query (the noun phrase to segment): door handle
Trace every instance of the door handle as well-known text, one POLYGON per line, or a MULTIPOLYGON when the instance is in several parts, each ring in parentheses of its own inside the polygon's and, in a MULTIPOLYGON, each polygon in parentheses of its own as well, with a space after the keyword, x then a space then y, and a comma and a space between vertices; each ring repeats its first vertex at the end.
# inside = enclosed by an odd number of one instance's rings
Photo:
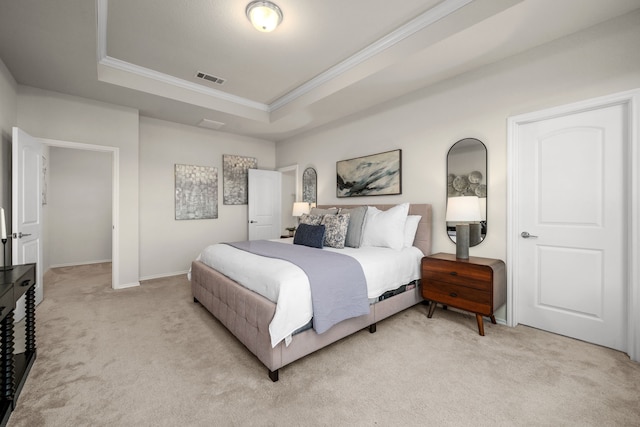
POLYGON ((256 223, 258 222, 254 220, 250 220, 249 223, 256 223))
POLYGON ((539 236, 533 235, 532 235, 528 232, 527 231, 523 231, 521 234, 521 237, 526 238, 536 238, 539 236))
POLYGON ((24 237, 31 236, 31 234, 19 232, 20 233, 13 233, 11 237, 15 239, 16 238, 20 238, 24 237))

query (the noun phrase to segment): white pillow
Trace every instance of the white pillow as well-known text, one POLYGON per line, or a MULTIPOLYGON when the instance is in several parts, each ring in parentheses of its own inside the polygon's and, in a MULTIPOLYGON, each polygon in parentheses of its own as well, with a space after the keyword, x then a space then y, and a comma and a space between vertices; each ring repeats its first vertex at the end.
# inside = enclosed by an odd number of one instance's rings
POLYGON ((412 247, 414 241, 418 226, 421 216, 419 215, 408 215, 406 219, 404 230, 404 247, 412 247))
POLYGON ((409 207, 409 203, 403 203, 395 206, 385 211, 382 211, 372 206, 368 206, 361 246, 368 246, 387 247, 398 250, 402 249, 404 242, 404 230, 409 207))

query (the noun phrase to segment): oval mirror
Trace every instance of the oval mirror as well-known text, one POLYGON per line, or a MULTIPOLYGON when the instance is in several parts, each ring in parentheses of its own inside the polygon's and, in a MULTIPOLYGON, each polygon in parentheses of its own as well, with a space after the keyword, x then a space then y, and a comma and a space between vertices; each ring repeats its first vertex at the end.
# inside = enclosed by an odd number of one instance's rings
MULTIPOLYGON (((449 150, 447 157, 447 198, 463 196, 475 196, 479 198, 481 221, 470 223, 469 246, 475 246, 484 240, 487 232, 487 151, 485 146, 480 140, 473 138, 465 138, 455 143, 449 150)), ((452 241, 456 243, 456 223, 446 222, 447 233, 452 241)))
POLYGON ((302 183, 303 197, 302 201, 309 203, 317 203, 317 174, 315 169, 309 167, 304 170, 302 179, 302 183))

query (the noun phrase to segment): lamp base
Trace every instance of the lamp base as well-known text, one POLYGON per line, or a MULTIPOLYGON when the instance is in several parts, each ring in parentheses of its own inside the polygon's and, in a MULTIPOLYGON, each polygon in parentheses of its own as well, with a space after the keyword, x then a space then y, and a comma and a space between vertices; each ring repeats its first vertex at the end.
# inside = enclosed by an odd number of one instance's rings
POLYGON ((469 249, 470 231, 469 224, 456 224, 456 259, 469 259, 469 249))
POLYGON ((470 247, 477 245, 482 242, 481 229, 481 224, 479 223, 470 223, 469 226, 470 233, 469 244, 470 247))

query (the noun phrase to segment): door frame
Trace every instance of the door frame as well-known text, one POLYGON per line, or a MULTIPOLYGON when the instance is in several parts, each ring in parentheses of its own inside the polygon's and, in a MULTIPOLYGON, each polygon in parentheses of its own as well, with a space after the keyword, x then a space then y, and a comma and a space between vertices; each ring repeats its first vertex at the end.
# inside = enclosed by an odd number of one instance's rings
POLYGON ((277 171, 278 171, 284 174, 288 173, 293 172, 295 176, 295 193, 296 201, 298 201, 300 196, 300 188, 299 188, 301 185, 299 177, 299 168, 298 164, 293 164, 295 165, 291 165, 278 168, 277 171))
MULTIPOLYGON (((292 165, 277 168, 277 171, 281 172, 282 175, 292 175, 294 179, 295 195, 294 194, 295 199, 294 202, 299 201, 300 199, 300 190, 301 184, 299 180, 299 167, 297 163, 292 165)), ((286 219, 287 213, 293 205, 285 206, 283 199, 284 199, 284 192, 281 192, 281 203, 283 210, 281 213, 281 233, 282 231, 282 227, 287 223, 286 219)), ((284 191, 284 180, 283 178, 281 186, 284 191)))
POLYGON ((637 89, 515 116, 509 117, 507 121, 507 275, 507 326, 518 326, 517 300, 518 296, 517 269, 519 255, 518 251, 519 211, 516 192, 519 187, 517 166, 519 161, 519 131, 521 126, 534 122, 576 113, 618 105, 626 106, 627 118, 627 163, 628 185, 626 189, 627 199, 627 236, 626 249, 627 281, 626 286, 628 306, 627 311, 627 353, 633 361, 640 361, 640 269, 635 261, 640 257, 640 174, 638 170, 640 166, 640 89, 637 89))
POLYGON ((65 141, 43 138, 39 138, 44 145, 55 147, 110 153, 112 161, 112 256, 112 289, 119 289, 124 287, 119 285, 119 227, 119 148, 115 147, 65 141))

